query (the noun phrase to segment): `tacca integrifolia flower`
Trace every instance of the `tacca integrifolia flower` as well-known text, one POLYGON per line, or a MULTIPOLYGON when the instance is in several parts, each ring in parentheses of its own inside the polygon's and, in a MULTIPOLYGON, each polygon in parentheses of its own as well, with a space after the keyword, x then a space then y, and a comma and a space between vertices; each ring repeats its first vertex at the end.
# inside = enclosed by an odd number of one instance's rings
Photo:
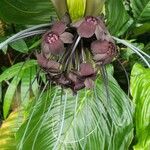
POLYGON ((42 50, 44 55, 53 54, 53 55, 57 55, 61 54, 64 50, 64 43, 72 43, 73 35, 71 33, 67 32, 65 32, 66 27, 67 28, 65 23, 60 21, 61 22, 56 22, 53 26, 51 30, 47 31, 43 36, 42 41, 42 50))
POLYGON ((112 61, 117 54, 116 46, 107 29, 104 23, 100 17, 86 16, 86 17, 74 23, 72 23, 67 26, 65 22, 61 21, 54 23, 51 29, 44 34, 42 40, 42 48, 40 54, 36 55, 38 62, 40 66, 46 73, 48 78, 51 82, 60 86, 64 88, 68 88, 72 89, 73 93, 77 93, 77 91, 85 87, 85 88, 90 89, 94 87, 94 82, 98 73, 99 66, 108 64, 112 61))
POLYGON ((95 34, 97 39, 101 39, 105 38, 103 37, 106 33, 107 31, 105 26, 103 22, 99 17, 88 16, 79 21, 73 24, 73 27, 74 25, 77 29, 78 34, 82 37, 86 38, 90 38, 91 37, 95 34))

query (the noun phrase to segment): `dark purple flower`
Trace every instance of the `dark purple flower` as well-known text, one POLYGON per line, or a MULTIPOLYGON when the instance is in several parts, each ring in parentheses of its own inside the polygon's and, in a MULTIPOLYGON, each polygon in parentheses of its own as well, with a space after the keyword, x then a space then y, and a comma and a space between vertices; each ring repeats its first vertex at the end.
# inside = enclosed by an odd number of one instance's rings
POLYGON ((81 65, 80 63, 80 68, 79 72, 80 76, 85 77, 90 76, 96 73, 95 72, 95 71, 93 67, 90 63, 82 63, 81 65))
POLYGON ((59 70, 60 66, 60 63, 57 62, 53 60, 49 60, 45 57, 44 57, 42 53, 38 54, 36 54, 37 60, 39 65, 43 68, 53 70, 59 70))
POLYGON ((45 56, 49 54, 58 55, 64 51, 64 43, 72 43, 73 35, 71 33, 67 32, 65 32, 66 27, 65 23, 64 23, 60 21, 60 22, 55 23, 50 31, 46 32, 43 36, 42 43, 42 50, 45 56))
POLYGON ((104 40, 105 41, 98 40, 93 42, 92 41, 91 48, 92 52, 94 56, 94 60, 100 64, 107 64, 111 62, 112 60, 116 55, 116 47, 114 43, 104 40))
POLYGON ((93 81, 95 78, 96 72, 93 67, 92 64, 88 63, 83 63, 81 64, 80 65, 79 75, 81 76, 79 76, 81 80, 84 80, 84 84, 87 89, 89 89, 93 88, 94 84, 94 81, 93 81))
POLYGON ((104 36, 105 32, 107 32, 105 25, 101 19, 98 17, 88 16, 83 19, 79 21, 72 25, 75 26, 77 29, 78 34, 82 37, 89 38, 93 36, 95 34, 97 38, 98 39, 102 38, 104 36))
POLYGON ((92 89, 94 86, 94 81, 90 78, 86 78, 84 82, 86 88, 88 89, 92 89))

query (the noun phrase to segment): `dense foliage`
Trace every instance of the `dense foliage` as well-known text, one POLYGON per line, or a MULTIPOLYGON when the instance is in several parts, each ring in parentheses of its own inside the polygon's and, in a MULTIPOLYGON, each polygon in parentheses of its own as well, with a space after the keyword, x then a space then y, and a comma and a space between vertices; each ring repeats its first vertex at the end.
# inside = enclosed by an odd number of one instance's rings
MULTIPOLYGON (((0 93, 0 149, 5 150, 25 149, 34 150, 65 149, 110 150, 124 150, 128 149, 141 150, 149 150, 150 144, 150 63, 150 45, 149 41, 150 35, 150 0, 68 0, 37 0, 1 0, 0 3, 0 93), (76 32, 81 36, 81 31, 76 30, 70 26, 86 16, 101 16, 103 19, 111 35, 110 42, 115 41, 117 52, 111 59, 97 70, 97 76, 94 80, 91 78, 94 85, 87 84, 83 86, 91 89, 83 88, 79 88, 78 92, 74 91, 74 96, 71 89, 62 88, 60 84, 55 86, 47 76, 47 72, 39 64, 43 64, 42 57, 37 57, 37 53, 41 52, 42 35, 50 30, 55 21, 61 19, 69 20, 63 16, 67 11, 70 16, 70 24, 68 32, 74 36, 76 32)), ((92 61, 90 53, 87 58, 92 61)), ((55 61, 59 58, 55 56, 55 61)), ((96 73, 92 70, 92 75, 96 73)), ((87 42, 91 43, 91 39, 87 42)))

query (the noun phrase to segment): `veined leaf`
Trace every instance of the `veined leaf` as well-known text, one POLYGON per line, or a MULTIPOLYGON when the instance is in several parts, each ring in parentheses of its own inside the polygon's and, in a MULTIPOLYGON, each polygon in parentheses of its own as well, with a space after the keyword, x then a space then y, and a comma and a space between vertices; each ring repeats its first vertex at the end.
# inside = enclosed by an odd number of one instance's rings
POLYGON ((0 18, 1 18, 6 21, 11 23, 26 24, 35 24, 48 22, 50 21, 50 17, 56 15, 51 1, 49 0, 13 0, 1 0, 0 3, 0 18))
MULTIPOLYGON (((15 92, 17 88, 18 84, 22 78, 23 82, 25 80, 25 76, 23 79, 23 75, 27 74, 25 72, 25 71, 37 65, 37 62, 35 60, 31 60, 23 63, 20 63, 16 64, 9 68, 0 75, 0 82, 11 79, 12 78, 13 78, 10 84, 9 85, 4 97, 3 104, 3 110, 4 118, 6 118, 9 112, 11 104, 12 104, 12 101, 14 97, 15 92)), ((28 93, 29 91, 30 86, 28 86, 28 93)), ((29 80, 28 85, 29 85, 31 83, 29 80)))
POLYGON ((150 69, 146 69, 141 66, 142 65, 136 64, 133 67, 131 74, 131 93, 133 97, 133 101, 134 101, 136 107, 135 112, 135 118, 136 132, 136 136, 137 142, 135 146, 134 147, 135 150, 149 150, 150 146, 150 108, 150 69))
POLYGON ((20 73, 21 71, 31 67, 34 66, 38 65, 37 64, 37 61, 35 60, 29 60, 29 61, 18 63, 5 70, 0 76, 0 82, 11 79, 13 77, 20 73))
POLYGON ((43 149, 47 150, 52 149, 88 149, 97 150, 97 148, 100 150, 109 149, 113 150, 124 149, 128 149, 129 146, 132 140, 133 132, 133 123, 132 121, 133 107, 129 99, 121 89, 113 77, 110 74, 109 79, 109 91, 111 104, 107 102, 107 95, 105 91, 105 87, 101 78, 99 77, 96 82, 96 86, 94 90, 86 90, 84 89, 78 92, 77 96, 73 96, 70 90, 64 90, 61 97, 61 91, 58 87, 52 88, 43 94, 39 95, 39 97, 36 101, 36 105, 32 108, 28 119, 19 130, 17 135, 18 143, 18 149, 26 150, 27 149, 36 149, 38 150, 43 149))
POLYGON ((132 21, 128 14, 127 13, 123 4, 123 0, 109 0, 107 1, 106 2, 106 14, 108 27, 112 35, 116 35, 118 36, 122 35, 126 30, 127 32, 128 27, 131 25, 132 21))
POLYGON ((150 0, 131 0, 132 12, 133 10, 134 16, 137 22, 141 23, 145 22, 143 23, 147 22, 150 22, 150 16, 149 18, 150 10, 150 0))
POLYGON ((21 40, 16 41, 10 44, 11 47, 15 50, 23 53, 27 53, 29 49, 28 48, 24 40, 21 39, 21 40))
POLYGON ((28 107, 28 106, 30 103, 30 101, 32 97, 31 95, 35 94, 36 95, 37 93, 38 85, 36 77, 37 76, 36 73, 36 68, 34 65, 33 67, 27 68, 23 73, 23 75, 21 81, 21 102, 22 102, 21 106, 26 107, 24 108, 28 107))
POLYGON ((22 123, 24 119, 23 115, 23 111, 22 110, 18 111, 16 110, 10 114, 8 118, 4 121, 3 122, 1 127, 0 128, 0 149, 3 150, 15 150, 16 148, 16 142, 15 138, 17 130, 18 130, 22 123))
POLYGON ((14 97, 15 92, 17 88, 19 82, 20 82, 22 74, 17 75, 19 76, 15 76, 9 85, 6 92, 4 97, 3 110, 3 112, 4 118, 5 120, 8 115, 10 108, 10 107, 12 103, 12 101, 14 97))

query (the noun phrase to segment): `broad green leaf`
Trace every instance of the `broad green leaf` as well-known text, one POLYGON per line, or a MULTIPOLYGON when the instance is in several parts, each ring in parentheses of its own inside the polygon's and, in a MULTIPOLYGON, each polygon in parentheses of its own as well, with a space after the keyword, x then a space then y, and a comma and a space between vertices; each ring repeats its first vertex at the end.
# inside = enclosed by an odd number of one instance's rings
POLYGON ((113 77, 110 74, 109 79, 109 93, 110 99, 108 99, 105 91, 105 87, 100 76, 96 82, 96 86, 94 90, 86 90, 84 89, 78 92, 77 96, 73 96, 71 90, 64 90, 61 97, 61 89, 57 87, 53 87, 43 93, 39 91, 39 95, 33 108, 31 109, 30 114, 28 119, 22 126, 19 130, 17 135, 18 145, 18 149, 26 150, 27 149, 34 149, 38 150, 43 149, 47 150, 52 149, 87 149, 97 150, 97 148, 100 150, 108 149, 115 150, 127 150, 132 140, 133 136, 133 124, 132 120, 133 108, 131 101, 129 99, 121 89, 113 77))
POLYGON ((122 35, 126 30, 127 32, 128 27, 131 25, 132 21, 128 14, 127 13, 123 4, 123 0, 110 0, 106 1, 106 12, 107 22, 109 30, 111 33, 112 34, 118 36, 122 35))
POLYGON ((36 66, 37 65, 37 61, 35 60, 29 60, 24 62, 18 63, 5 70, 0 76, 0 82, 11 79, 12 78, 20 73, 20 71, 24 70, 33 66, 36 66))
POLYGON ((12 103, 14 96, 15 93, 19 82, 20 82, 21 78, 21 74, 17 75, 19 76, 15 76, 9 85, 5 94, 4 98, 3 102, 4 100, 3 105, 3 114, 5 120, 6 118, 7 117, 12 103))
POLYGON ((21 39, 21 40, 16 41, 10 44, 10 45, 13 49, 22 53, 27 53, 29 49, 28 48, 24 40, 21 39))
POLYGON ((145 23, 141 25, 142 26, 137 27, 132 30, 132 34, 131 37, 134 38, 140 35, 145 34, 150 32, 150 23, 145 23))
POLYGON ((0 128, 0 149, 3 150, 15 150, 16 148, 16 142, 15 138, 17 130, 18 130, 22 123, 24 119, 23 115, 23 111, 21 110, 17 111, 16 109, 14 112, 12 112, 6 120, 2 122, 2 126, 0 128))
POLYGON ((32 24, 45 23, 50 21, 51 16, 55 16, 55 12, 51 1, 49 0, 13 0, 0 0, 0 18, 1 18, 6 21, 10 23, 27 24, 32 24))
POLYGON ((146 69, 139 64, 135 64, 133 67, 131 74, 131 93, 133 97, 133 100, 135 104, 136 109, 135 110, 135 118, 136 134, 136 138, 137 142, 135 146, 134 147, 135 150, 149 150, 150 146, 150 107, 150 69, 146 69))
POLYGON ((36 68, 35 66, 33 67, 27 68, 23 73, 23 75, 21 81, 21 103, 22 101, 21 106, 22 106, 26 108, 30 103, 31 97, 32 99, 31 95, 36 94, 35 90, 36 92, 38 87, 36 76, 36 68))
POLYGON ((71 18, 73 21, 79 19, 83 17, 85 12, 86 6, 86 0, 67 0, 67 4, 70 16, 71 16, 71 18))
POLYGON ((136 22, 142 23, 145 22, 143 23, 148 22, 150 22, 150 0, 131 0, 132 12, 133 10, 134 17, 136 22))
MULTIPOLYGON (((22 78, 22 81, 23 79, 24 81, 25 79, 26 78, 22 76, 25 75, 27 70, 28 69, 32 68, 32 67, 37 65, 37 62, 35 60, 31 60, 26 62, 16 64, 9 68, 4 71, 0 76, 0 82, 11 79, 12 78, 13 78, 7 89, 7 90, 4 96, 3 105, 3 112, 4 118, 6 118, 9 112, 15 92, 17 88, 18 84, 22 78)), ((30 85, 31 82, 30 81, 26 84, 30 85)), ((28 90, 30 87, 31 86, 28 86, 28 90)), ((35 77, 35 74, 34 75, 35 77)))

